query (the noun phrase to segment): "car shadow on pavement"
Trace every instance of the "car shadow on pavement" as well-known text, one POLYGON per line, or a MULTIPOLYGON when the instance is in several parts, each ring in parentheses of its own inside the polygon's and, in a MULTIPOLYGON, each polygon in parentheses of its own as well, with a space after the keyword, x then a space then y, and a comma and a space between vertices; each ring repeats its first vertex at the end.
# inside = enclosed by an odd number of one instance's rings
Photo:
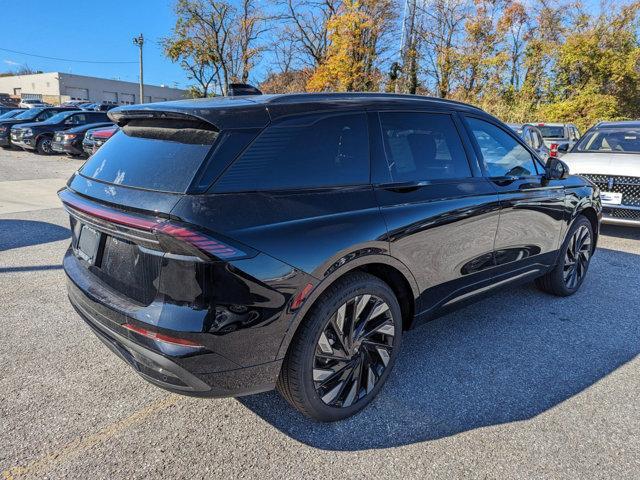
POLYGON ((614 225, 602 224, 601 227, 601 235, 605 235, 608 236, 634 240, 640 240, 640 228, 628 227, 614 225))
POLYGON ((0 251, 12 249, 58 241, 70 238, 70 230, 55 224, 41 221, 29 220, 7 219, 0 219, 0 251))
POLYGON ((328 450, 347 451, 390 447, 438 439, 481 427, 530 419, 578 394, 640 354, 640 329, 638 325, 640 270, 640 255, 599 248, 581 291, 572 297, 560 298, 541 293, 532 285, 505 290, 480 302, 421 326, 404 335, 401 354, 387 384, 369 407, 359 414, 342 422, 323 424, 312 421, 293 410, 275 391, 237 399, 246 407, 289 436, 310 446, 328 450))

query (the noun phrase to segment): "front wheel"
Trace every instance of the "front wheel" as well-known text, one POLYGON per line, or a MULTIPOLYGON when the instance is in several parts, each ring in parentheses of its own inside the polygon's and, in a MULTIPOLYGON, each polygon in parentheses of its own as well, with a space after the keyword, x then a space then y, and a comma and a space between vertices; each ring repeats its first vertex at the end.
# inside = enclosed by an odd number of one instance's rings
POLYGON ((48 137, 43 137, 39 139, 38 140, 36 144, 36 149, 39 154, 45 155, 49 155, 53 153, 53 150, 51 145, 52 141, 52 139, 48 137))
POLYGON ((287 353, 278 382, 278 390, 290 404, 307 416, 320 421, 336 421, 351 416, 366 407, 377 394, 386 380, 395 362, 400 345, 402 330, 401 311, 395 294, 386 283, 374 276, 360 272, 350 274, 339 280, 324 293, 306 316, 287 353))
POLYGON ((574 294, 581 286, 586 276, 594 248, 593 230, 590 222, 586 217, 580 216, 575 221, 568 233, 561 249, 557 265, 552 271, 537 279, 535 284, 543 291, 559 296, 568 296, 574 294))

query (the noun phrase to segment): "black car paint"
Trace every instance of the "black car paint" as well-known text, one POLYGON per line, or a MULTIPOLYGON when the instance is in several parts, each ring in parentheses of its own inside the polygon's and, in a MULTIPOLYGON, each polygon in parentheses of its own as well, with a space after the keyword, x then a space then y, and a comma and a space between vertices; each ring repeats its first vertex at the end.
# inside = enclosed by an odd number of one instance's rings
POLYGON ((109 115, 122 124, 128 116, 157 112, 188 114, 216 124, 222 132, 238 128, 259 129, 289 115, 320 112, 368 112, 372 173, 371 184, 328 188, 215 194, 195 188, 185 194, 162 193, 100 182, 75 173, 60 196, 72 216, 73 242, 64 259, 71 302, 99 337, 147 379, 167 389, 194 395, 221 396, 246 394, 273 388, 289 343, 315 300, 337 279, 353 269, 364 269, 388 281, 401 300, 406 328, 436 316, 504 283, 530 280, 552 268, 562 240, 576 215, 585 211, 597 234, 601 209, 596 188, 579 177, 551 181, 544 173, 526 178, 486 179, 480 151, 466 126, 465 115, 478 116, 509 132, 507 127, 478 109, 454 102, 393 95, 359 94, 238 98, 209 101, 176 102, 119 108, 109 115), (143 243, 153 241, 130 228, 105 224, 73 208, 82 202, 114 210, 141 214, 203 227, 217 238, 247 246, 254 254, 238 260, 200 262, 173 254, 159 254, 146 246, 137 249, 138 258, 149 263, 155 289, 148 304, 132 300, 98 278, 96 270, 75 254, 79 224, 83 222, 99 230, 143 243), (389 110, 443 112, 454 116, 473 175, 461 181, 422 182, 397 184, 377 182, 380 140, 377 112, 389 110), (197 351, 174 349, 169 352, 158 344, 121 327, 130 322, 201 343, 206 348, 197 351), (174 368, 181 383, 147 370, 140 357, 161 356, 165 370, 174 368), (299 308, 292 308, 294 301, 309 284, 313 288, 299 308))
POLYGON ((45 137, 52 138, 56 131, 66 130, 90 123, 103 122, 107 123, 108 119, 105 113, 101 112, 84 111, 76 109, 72 109, 69 116, 63 120, 54 122, 49 119, 41 122, 25 123, 19 125, 16 129, 29 128, 33 131, 32 137, 23 139, 17 144, 23 148, 34 150, 40 138, 45 137), (74 123, 68 124, 67 121, 72 119, 76 114, 85 117, 80 123, 74 123))
MULTIPOLYGON (((13 119, 0 120, 0 127, 5 127, 0 129, 0 146, 7 147, 11 147, 12 144, 10 136, 11 130, 14 126, 24 124, 37 122, 37 120, 11 118, 13 119)), ((56 114, 60 112, 76 110, 74 108, 58 107, 40 107, 42 108, 32 109, 38 111, 38 115, 49 113, 56 114)), ((25 111, 29 111, 31 109, 25 109, 25 111)))
POLYGON ((54 151, 80 156, 85 154, 83 147, 83 141, 87 132, 92 129, 113 126, 113 122, 100 122, 87 124, 66 130, 56 131, 53 138, 52 147, 54 151), (58 133, 63 134, 77 134, 75 138, 68 140, 57 138, 58 133))

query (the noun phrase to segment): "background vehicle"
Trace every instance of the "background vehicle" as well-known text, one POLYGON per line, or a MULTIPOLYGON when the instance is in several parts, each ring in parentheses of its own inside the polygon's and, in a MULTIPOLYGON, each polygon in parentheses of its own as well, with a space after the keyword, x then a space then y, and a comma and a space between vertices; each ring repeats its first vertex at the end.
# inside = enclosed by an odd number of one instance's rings
POLYGON ((538 155, 541 159, 545 160, 551 155, 551 151, 544 141, 542 134, 538 128, 530 124, 509 124, 508 126, 516 132, 538 155))
POLYGON ((634 226, 640 226, 640 122, 631 121, 629 122, 602 122, 591 128, 564 158, 572 171, 594 182, 601 190, 600 194, 603 206, 603 222, 634 226))
POLYGON ((72 243, 63 260, 71 302, 99 338, 152 383, 173 391, 202 396, 241 395, 277 387, 287 400, 305 414, 323 421, 342 419, 364 408, 382 387, 395 361, 404 330, 502 285, 535 280, 543 290, 562 296, 575 293, 583 281, 597 240, 600 206, 593 184, 571 175, 559 159, 549 159, 546 166, 510 128, 477 108, 439 99, 385 94, 302 94, 237 97, 122 107, 108 113, 121 129, 82 166, 59 195, 71 217, 72 243))
POLYGON ((572 148, 581 136, 579 131, 574 124, 562 123, 533 123, 541 132, 545 142, 550 150, 550 156, 559 157, 563 156, 566 152, 572 148))
POLYGON ((54 132, 53 140, 51 146, 53 151, 60 153, 65 153, 71 156, 84 156, 83 141, 86 133, 90 130, 99 129, 111 126, 113 126, 113 122, 104 122, 100 123, 92 123, 76 127, 66 130, 62 130, 54 132))
POLYGON ((65 112, 61 112, 42 122, 28 123, 15 126, 11 128, 11 142, 15 145, 27 150, 34 150, 41 154, 48 154, 53 153, 52 146, 53 135, 56 131, 65 130, 90 123, 102 122, 109 120, 103 112, 91 112, 78 110, 65 112))
POLYGON ((36 99, 22 99, 18 105, 19 108, 34 108, 47 107, 52 105, 50 105, 45 103, 40 100, 36 99))
POLYGON ((27 109, 9 109, 4 111, 4 113, 0 114, 0 120, 5 120, 13 118, 22 113, 27 109))
POLYGON ((119 128, 115 125, 105 128, 104 127, 92 129, 86 132, 82 143, 82 147, 85 154, 89 156, 96 152, 119 128))
POLYGON ((28 109, 12 118, 8 119, 0 120, 0 147, 5 148, 10 148, 12 145, 10 134, 13 126, 26 123, 40 122, 46 120, 60 112, 73 110, 72 109, 63 107, 44 107, 42 108, 36 108, 28 109))

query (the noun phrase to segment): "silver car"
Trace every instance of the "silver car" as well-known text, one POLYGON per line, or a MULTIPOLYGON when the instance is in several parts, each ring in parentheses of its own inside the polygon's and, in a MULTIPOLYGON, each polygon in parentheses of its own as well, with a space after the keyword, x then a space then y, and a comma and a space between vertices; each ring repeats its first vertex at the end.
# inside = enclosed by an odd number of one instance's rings
POLYGON ((568 123, 531 123, 539 129, 544 139, 545 144, 549 147, 551 156, 560 157, 570 150, 581 137, 580 133, 576 125, 568 123))
POLYGON ((591 128, 562 160, 569 166, 571 172, 587 178, 599 186, 603 210, 603 222, 624 225, 640 226, 640 122, 632 121, 630 122, 602 122, 591 128))
POLYGON ((549 148, 545 143, 541 132, 536 126, 529 124, 508 124, 508 126, 518 134, 538 155, 545 163, 551 152, 549 148))

